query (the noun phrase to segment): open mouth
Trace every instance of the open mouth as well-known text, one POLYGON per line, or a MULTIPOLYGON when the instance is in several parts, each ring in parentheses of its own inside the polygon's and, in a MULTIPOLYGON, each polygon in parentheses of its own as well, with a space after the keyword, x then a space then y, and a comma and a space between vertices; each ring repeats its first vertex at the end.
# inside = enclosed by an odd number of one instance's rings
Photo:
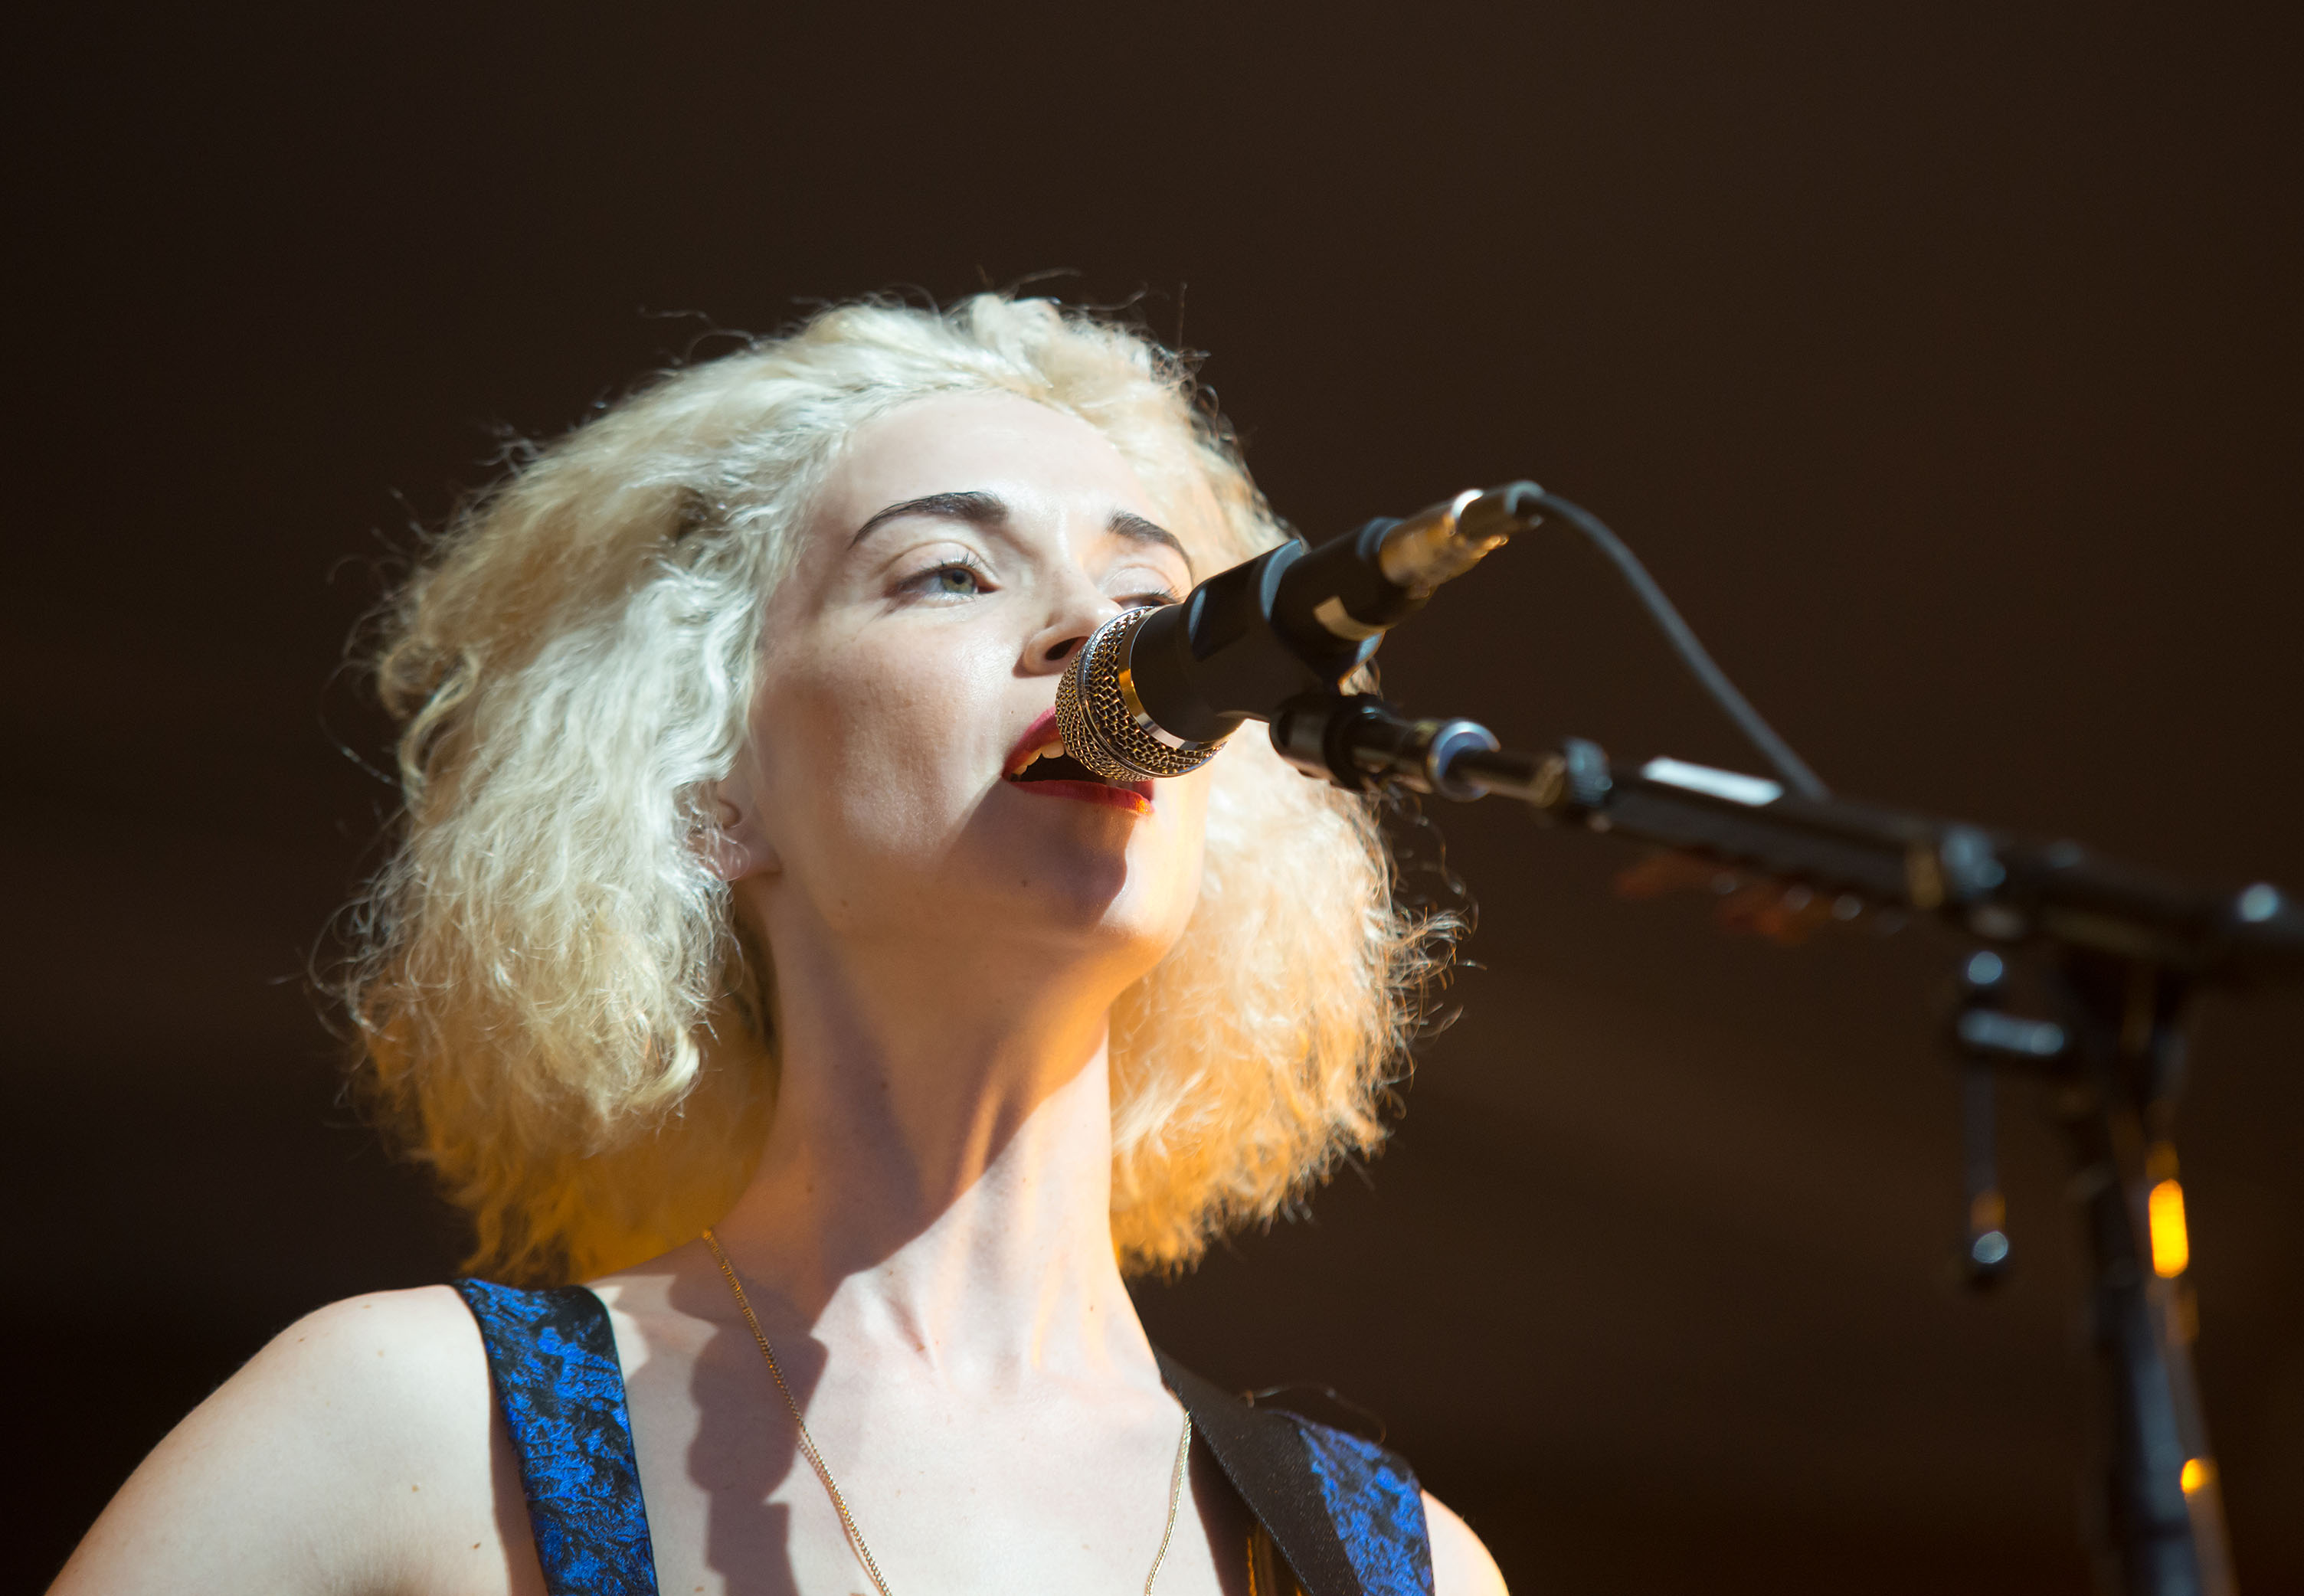
POLYGON ((1052 711, 1042 712, 1012 751, 1004 780, 1012 784, 1043 796, 1064 798, 1122 808, 1134 814, 1149 814, 1153 790, 1151 781, 1115 782, 1103 779, 1081 763, 1064 753, 1052 711))

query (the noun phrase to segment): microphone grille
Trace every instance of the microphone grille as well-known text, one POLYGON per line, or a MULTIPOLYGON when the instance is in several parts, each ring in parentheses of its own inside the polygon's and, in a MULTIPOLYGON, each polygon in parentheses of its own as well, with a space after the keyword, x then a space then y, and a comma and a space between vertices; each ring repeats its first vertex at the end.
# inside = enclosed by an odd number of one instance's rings
POLYGON ((1066 755, 1105 779, 1122 781, 1182 776, 1204 764, 1223 744, 1183 742, 1161 730, 1136 700, 1127 663, 1137 629, 1158 609, 1142 608, 1126 612, 1100 627, 1080 648, 1059 679, 1055 711, 1066 755))

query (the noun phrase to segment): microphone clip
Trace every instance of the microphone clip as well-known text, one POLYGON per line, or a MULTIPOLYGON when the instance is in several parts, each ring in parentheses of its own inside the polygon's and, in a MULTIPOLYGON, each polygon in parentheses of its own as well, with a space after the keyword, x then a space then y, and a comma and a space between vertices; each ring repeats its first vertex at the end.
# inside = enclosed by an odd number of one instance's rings
POLYGON ((1467 802, 1482 795, 1486 788, 1453 773, 1456 761, 1468 753, 1495 753, 1500 743, 1487 729, 1468 719, 1408 719, 1378 696, 1352 693, 1304 693, 1287 700, 1270 719, 1271 740, 1279 756, 1304 773, 1355 791, 1374 791, 1391 785, 1467 802))

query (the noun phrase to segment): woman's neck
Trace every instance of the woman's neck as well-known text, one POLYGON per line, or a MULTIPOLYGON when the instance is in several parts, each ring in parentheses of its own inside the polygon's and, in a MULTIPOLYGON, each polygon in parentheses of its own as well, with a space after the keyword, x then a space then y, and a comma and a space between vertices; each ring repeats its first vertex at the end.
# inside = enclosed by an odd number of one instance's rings
POLYGON ((821 1338, 867 1338, 877 1350, 924 1359, 936 1376, 975 1383, 1146 1359, 1148 1351, 1116 1266, 1110 1240, 1111 1110, 1106 1060, 1106 996, 1021 967, 1005 973, 987 958, 963 961, 851 950, 778 957, 780 1085, 769 1137, 753 1180, 716 1231, 737 1268, 821 1338))

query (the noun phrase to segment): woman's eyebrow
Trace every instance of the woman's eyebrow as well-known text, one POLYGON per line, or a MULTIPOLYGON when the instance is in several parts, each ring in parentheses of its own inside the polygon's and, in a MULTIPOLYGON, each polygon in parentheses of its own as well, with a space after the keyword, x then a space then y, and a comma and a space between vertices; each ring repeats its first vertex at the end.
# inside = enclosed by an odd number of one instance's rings
POLYGON ((1180 540, 1169 531, 1145 519, 1123 510, 1114 513, 1108 523, 1108 530, 1128 541, 1142 544, 1158 544, 1173 549, 1183 561, 1187 573, 1196 578, 1196 567, 1180 540))
POLYGON ((1009 519, 1009 507, 996 494, 978 490, 939 493, 889 505, 868 519, 851 537, 851 549, 884 523, 911 515, 924 515, 955 519, 980 526, 992 526, 1004 523, 1009 519))

